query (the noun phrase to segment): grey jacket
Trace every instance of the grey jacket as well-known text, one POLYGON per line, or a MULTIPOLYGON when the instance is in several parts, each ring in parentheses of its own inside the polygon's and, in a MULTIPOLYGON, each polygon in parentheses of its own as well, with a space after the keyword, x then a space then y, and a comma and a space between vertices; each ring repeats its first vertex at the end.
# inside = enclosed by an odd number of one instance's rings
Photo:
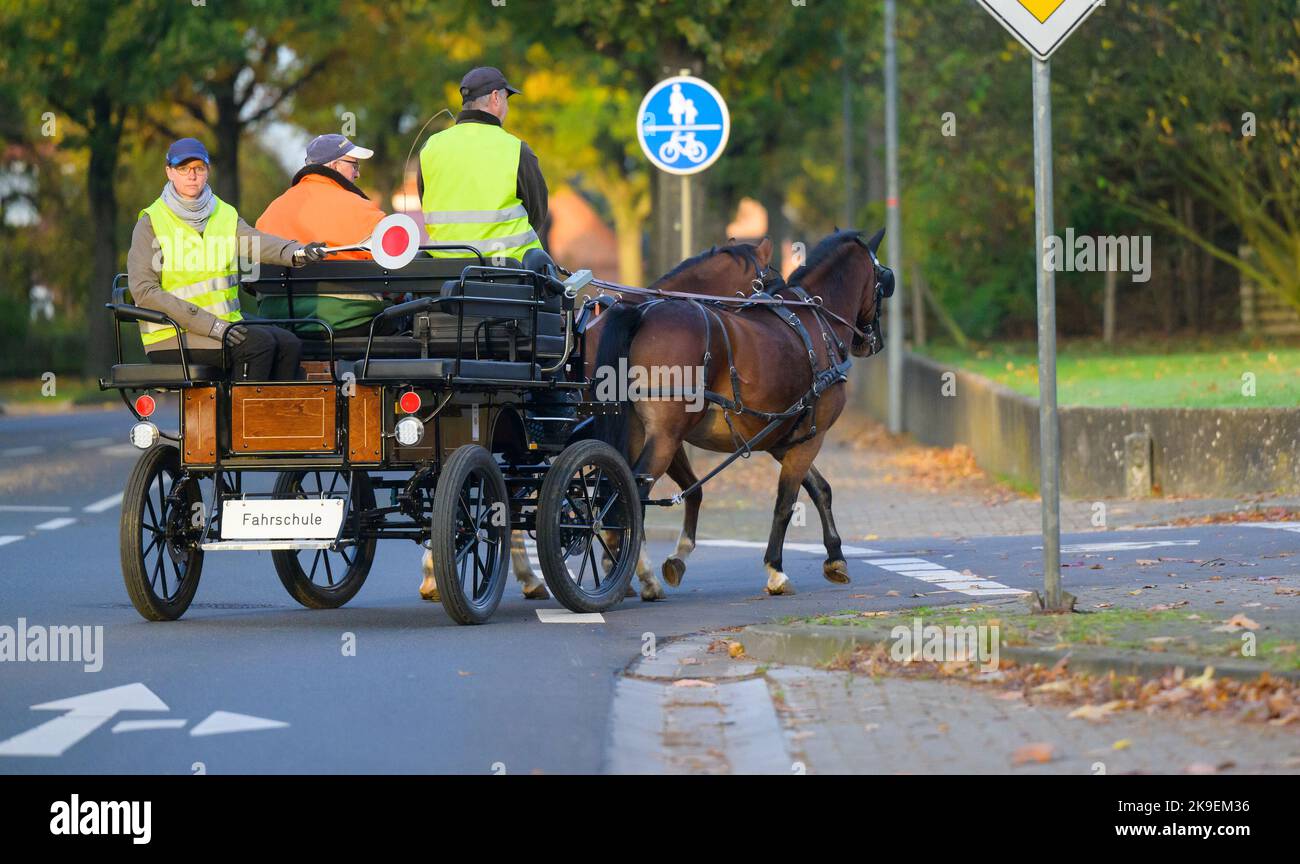
MULTIPOLYGON (((149 216, 143 215, 135 226, 127 259, 128 286, 135 305, 167 314, 187 331, 183 336, 186 349, 221 349, 220 334, 226 322, 195 305, 162 289, 159 271, 154 268, 154 258, 160 249, 149 216)), ((260 263, 293 267, 292 256, 303 244, 258 231, 239 218, 237 222, 237 237, 257 238, 260 263)), ((147 352, 177 349, 177 339, 171 338, 145 347, 147 352)))

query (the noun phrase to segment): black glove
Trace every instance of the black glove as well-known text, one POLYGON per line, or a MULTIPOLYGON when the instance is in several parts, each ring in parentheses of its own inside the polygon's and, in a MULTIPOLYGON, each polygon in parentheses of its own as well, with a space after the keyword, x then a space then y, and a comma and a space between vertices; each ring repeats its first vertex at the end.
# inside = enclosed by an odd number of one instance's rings
POLYGON ((294 261, 296 266, 301 266, 306 263, 313 263, 323 260, 325 256, 324 249, 326 248, 326 244, 319 242, 313 242, 307 244, 294 253, 294 261))
POLYGON ((236 325, 232 329, 232 325, 218 319, 210 334, 212 338, 219 340, 224 339, 224 343, 229 347, 236 347, 244 343, 247 338, 247 333, 243 325, 236 325), (229 337, 225 336, 229 330, 229 337))

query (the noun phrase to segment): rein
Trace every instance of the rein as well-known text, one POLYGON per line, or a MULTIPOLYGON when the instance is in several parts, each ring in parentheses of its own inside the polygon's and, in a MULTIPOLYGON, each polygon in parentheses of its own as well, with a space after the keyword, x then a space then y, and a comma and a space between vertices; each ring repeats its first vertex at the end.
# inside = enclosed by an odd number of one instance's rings
POLYGON ((632 287, 608 281, 593 279, 591 283, 600 288, 618 294, 627 293, 664 299, 677 299, 706 302, 726 307, 733 307, 737 310, 750 305, 812 308, 846 326, 854 335, 864 340, 870 338, 852 322, 825 307, 818 297, 807 300, 789 300, 778 297, 745 296, 723 297, 687 292, 666 291, 662 289, 632 287))

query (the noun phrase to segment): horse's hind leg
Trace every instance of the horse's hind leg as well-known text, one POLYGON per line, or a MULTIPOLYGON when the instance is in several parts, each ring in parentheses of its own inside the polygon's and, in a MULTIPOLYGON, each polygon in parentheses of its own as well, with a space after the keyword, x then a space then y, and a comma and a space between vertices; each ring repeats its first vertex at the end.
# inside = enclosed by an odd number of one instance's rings
POLYGON ((781 469, 778 481, 778 490, 770 536, 764 560, 767 576, 766 591, 773 595, 796 593, 782 569, 782 560, 784 540, 797 498, 799 489, 821 444, 824 433, 783 453, 779 458, 781 469))
POLYGON ((832 512, 832 492, 829 484, 814 465, 810 465, 802 484, 818 511, 822 523, 824 543, 828 556, 823 566, 823 572, 826 579, 834 583, 845 584, 850 582, 846 561, 843 559, 841 539, 836 528, 832 512))
POLYGON ((524 533, 517 531, 511 531, 511 560, 514 573, 521 586, 522 592, 525 599, 548 599, 550 595, 544 581, 536 575, 530 564, 524 540, 524 533))
MULTIPOLYGON (((695 547, 698 516, 702 501, 702 489, 696 489, 685 497, 685 508, 682 528, 675 552, 662 565, 663 578, 671 586, 678 587, 686 569, 686 560, 695 547)), ((671 479, 684 491, 699 480, 692 470, 683 445, 675 454, 667 472, 671 479)))
MULTIPOLYGON (((656 436, 647 432, 644 445, 633 467, 633 474, 649 474, 655 481, 666 472, 680 446, 680 439, 674 439, 667 435, 656 436)), ((643 542, 638 563, 637 575, 642 584, 640 595, 642 600, 649 601, 663 599, 665 590, 654 572, 650 567, 646 547, 643 542)))
POLYGON ((423 579, 419 589, 419 594, 422 599, 432 602, 440 602, 440 596, 437 584, 433 572, 432 555, 431 550, 426 549, 422 561, 422 571, 423 579))

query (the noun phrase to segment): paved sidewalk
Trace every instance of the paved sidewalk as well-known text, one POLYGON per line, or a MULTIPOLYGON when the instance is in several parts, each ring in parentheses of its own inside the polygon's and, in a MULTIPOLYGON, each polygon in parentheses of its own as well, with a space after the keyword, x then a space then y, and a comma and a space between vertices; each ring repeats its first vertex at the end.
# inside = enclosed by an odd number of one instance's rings
MULTIPOLYGON (((835 520, 845 542, 930 536, 954 538, 979 536, 1034 534, 1042 531, 1039 498, 1018 493, 986 476, 962 448, 943 449, 920 446, 907 439, 891 437, 873 420, 849 415, 833 428, 815 464, 832 485, 835 520)), ((768 536, 779 466, 769 455, 760 453, 732 464, 705 486, 698 536, 761 540, 768 536)), ((1230 499, 1063 500, 1060 521, 1064 532, 1082 532, 1136 527, 1243 509, 1300 506, 1300 497, 1265 497, 1230 499)), ((817 542, 822 538, 819 519, 806 494, 801 492, 802 522, 798 513, 787 536, 790 541, 817 542)), ((646 523, 653 537, 675 537, 683 516, 681 507, 649 509, 646 523)), ((702 476, 724 456, 691 448, 691 457, 697 476, 702 476)), ((655 497, 675 494, 677 486, 665 477, 656 487, 655 497)))
POLYGON ((776 698, 791 758, 805 763, 809 773, 1028 774, 1085 774, 1214 772, 1229 773, 1300 773, 1300 736, 1292 729, 1240 724, 1220 718, 1179 718, 1130 712, 1099 723, 1067 718, 1070 708, 1028 704, 1023 700, 998 699, 997 693, 956 683, 883 677, 878 679, 847 673, 787 667, 768 670, 766 678, 776 698), (1047 762, 1031 760, 1017 764, 1017 751, 1032 746, 1030 752, 1047 762))

